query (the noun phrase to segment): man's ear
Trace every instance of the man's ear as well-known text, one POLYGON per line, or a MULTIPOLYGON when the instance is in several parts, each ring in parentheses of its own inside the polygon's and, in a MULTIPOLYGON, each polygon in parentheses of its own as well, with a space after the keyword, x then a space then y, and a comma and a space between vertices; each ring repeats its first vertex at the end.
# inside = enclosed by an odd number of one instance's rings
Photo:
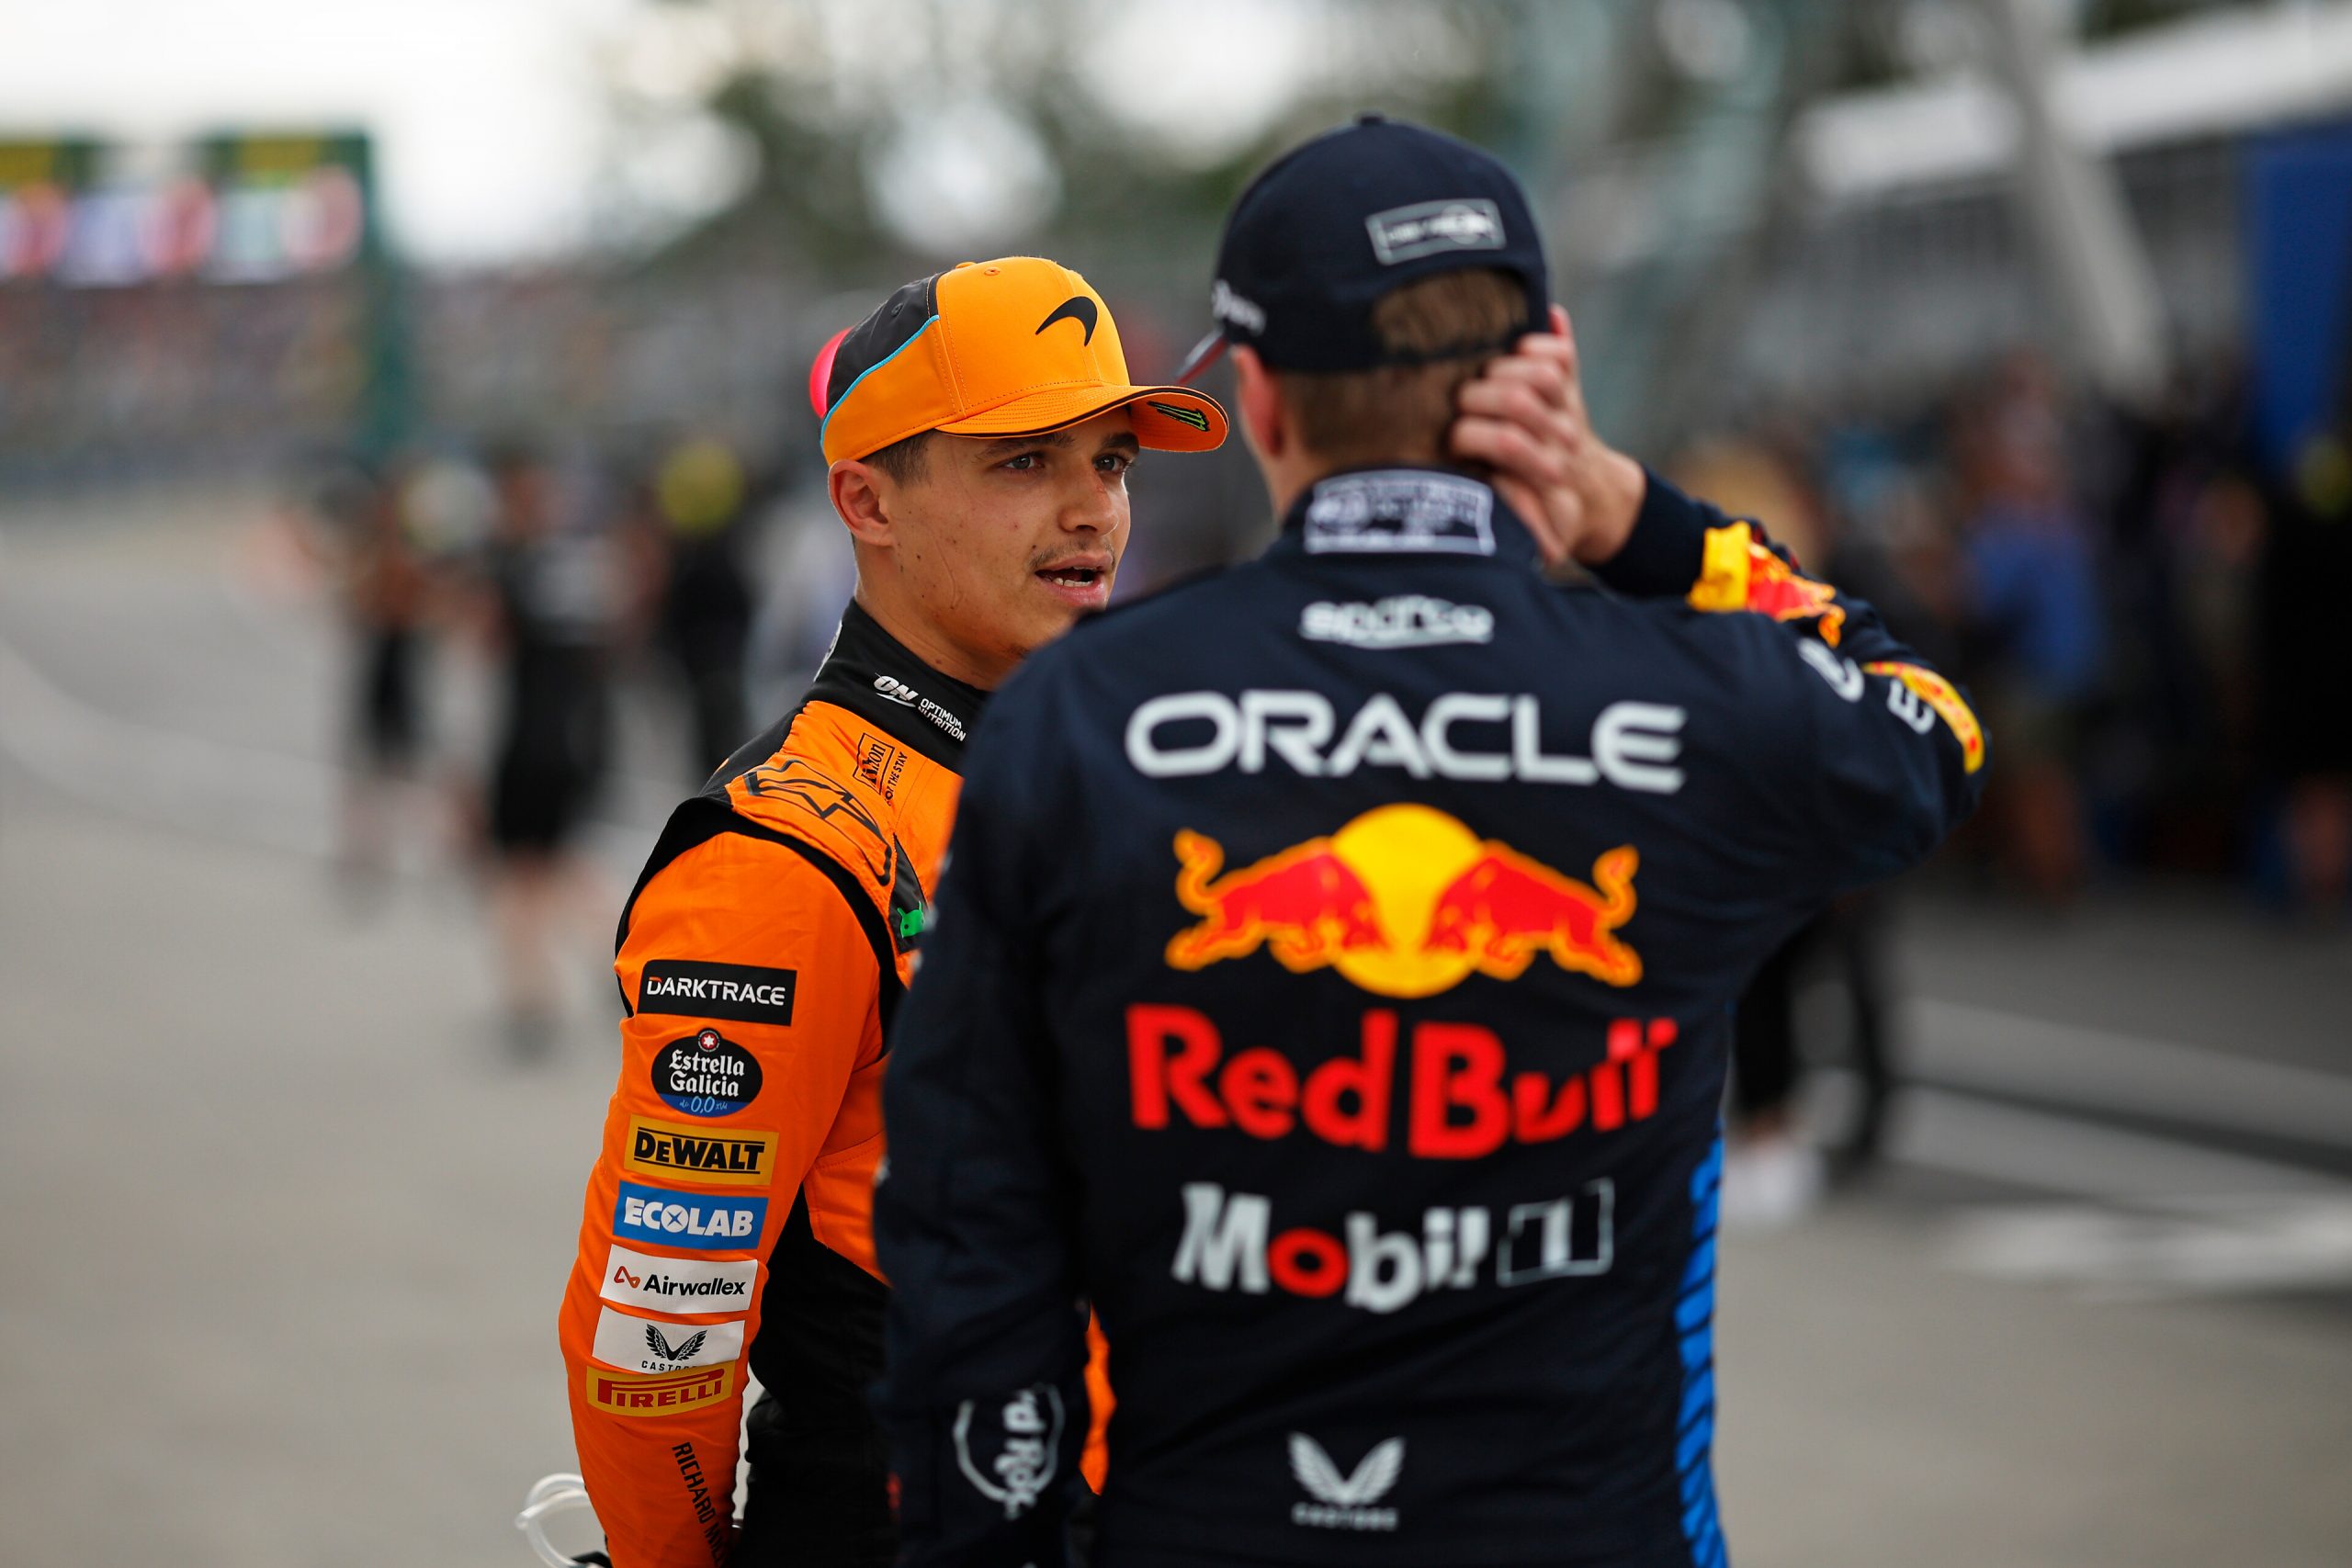
POLYGON ((835 511, 858 544, 888 548, 894 541, 885 489, 888 481, 880 472, 861 460, 844 459, 831 464, 827 478, 830 499, 835 511))
POLYGON ((1286 414, 1275 373, 1268 368, 1251 346, 1236 344, 1230 352, 1237 374, 1237 396, 1243 429, 1250 446, 1267 461, 1283 457, 1290 441, 1286 414))

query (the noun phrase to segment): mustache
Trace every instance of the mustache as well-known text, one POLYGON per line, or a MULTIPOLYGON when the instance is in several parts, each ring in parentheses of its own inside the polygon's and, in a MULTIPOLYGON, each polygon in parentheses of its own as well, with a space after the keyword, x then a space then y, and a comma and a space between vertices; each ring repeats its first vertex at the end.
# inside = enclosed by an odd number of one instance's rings
POLYGON ((1067 549, 1034 553, 1029 570, 1033 573, 1046 570, 1058 566, 1083 565, 1101 571, 1106 577, 1114 574, 1121 558, 1121 552, 1107 547, 1074 553, 1067 549))

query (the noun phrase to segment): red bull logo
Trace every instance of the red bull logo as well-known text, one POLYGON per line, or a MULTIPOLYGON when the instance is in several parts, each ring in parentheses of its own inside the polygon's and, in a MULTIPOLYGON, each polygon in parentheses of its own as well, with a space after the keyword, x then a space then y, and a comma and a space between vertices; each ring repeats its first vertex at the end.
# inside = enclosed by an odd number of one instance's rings
POLYGON ((1447 990, 1473 974, 1516 981, 1540 953, 1562 969, 1627 987, 1642 978, 1642 960, 1615 932, 1634 913, 1637 851, 1627 844, 1600 856, 1589 886, 1495 840, 1482 840, 1457 818, 1427 807, 1399 804, 1362 815, 1338 830, 1221 874, 1225 852, 1217 841, 1188 829, 1176 835, 1177 898, 1202 920, 1173 937, 1165 953, 1170 966, 1188 971, 1264 949, 1294 974, 1331 967, 1362 989, 1390 998, 1420 998, 1447 990))
POLYGON ((1229 1052, 1223 1033, 1207 1015, 1179 1005, 1135 1003, 1126 1013, 1132 1119, 1138 1129, 1232 1129, 1263 1141, 1302 1134, 1338 1146, 1380 1153, 1396 1145, 1418 1159, 1476 1159, 1510 1143, 1540 1145, 1586 1130, 1606 1134, 1655 1117, 1661 1105, 1660 1054, 1675 1043, 1679 1030, 1672 1018, 1611 1019, 1603 1035, 1604 1055, 1588 1068, 1558 1080, 1535 1066, 1511 1071, 1509 1050, 1497 1033, 1475 1024, 1420 1020, 1405 1032, 1396 1010, 1373 1008, 1361 1020, 1361 1046, 1303 1071, 1287 1050, 1258 1044, 1229 1052))

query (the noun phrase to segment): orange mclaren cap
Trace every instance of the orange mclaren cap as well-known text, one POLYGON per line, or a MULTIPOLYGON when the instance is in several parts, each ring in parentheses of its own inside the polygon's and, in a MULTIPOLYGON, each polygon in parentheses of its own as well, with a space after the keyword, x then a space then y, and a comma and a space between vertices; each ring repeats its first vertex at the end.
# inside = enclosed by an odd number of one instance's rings
POLYGON ((1112 313, 1080 275, 1039 257, 1011 257, 966 265, 903 287, 865 320, 827 343, 811 369, 810 389, 827 462, 861 457, 923 431, 990 438, 1042 434, 1077 423, 1116 407, 1130 406, 1136 437, 1145 448, 1196 452, 1219 446, 1227 433, 1226 413, 1213 399, 1183 387, 1132 385, 1112 313))

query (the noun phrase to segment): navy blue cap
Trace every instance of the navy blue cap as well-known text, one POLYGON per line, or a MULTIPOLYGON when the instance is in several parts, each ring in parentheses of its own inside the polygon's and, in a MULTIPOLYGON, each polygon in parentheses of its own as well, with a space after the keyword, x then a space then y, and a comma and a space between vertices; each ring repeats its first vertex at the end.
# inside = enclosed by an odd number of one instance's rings
POLYGON ((1549 294, 1540 235, 1520 183, 1498 159, 1475 146, 1423 127, 1369 115, 1294 149, 1261 174, 1237 202, 1220 244, 1211 305, 1220 325, 1193 352, 1174 379, 1185 382, 1216 358, 1226 343, 1249 344, 1275 370, 1345 372, 1499 348, 1547 325, 1549 294), (1397 287, 1438 273, 1472 268, 1502 270, 1523 280, 1527 300, 1526 322, 1499 343, 1460 345, 1436 354, 1402 355, 1384 351, 1371 325, 1374 302, 1397 287))

